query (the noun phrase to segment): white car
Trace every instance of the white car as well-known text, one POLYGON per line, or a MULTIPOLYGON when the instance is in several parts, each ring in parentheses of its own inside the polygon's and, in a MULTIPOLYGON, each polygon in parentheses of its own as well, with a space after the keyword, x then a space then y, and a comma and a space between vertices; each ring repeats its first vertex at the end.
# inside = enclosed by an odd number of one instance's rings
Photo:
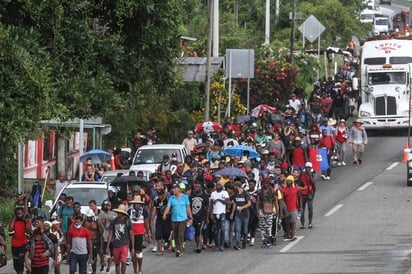
POLYGON ((152 145, 146 145, 141 147, 137 150, 132 163, 131 170, 144 171, 151 173, 155 173, 158 167, 162 162, 164 155, 169 155, 170 159, 174 151, 177 155, 177 161, 181 163, 184 162, 185 155, 189 155, 189 153, 184 145, 180 144, 156 144, 152 145))
MULTIPOLYGON (((72 196, 75 202, 79 202, 81 206, 81 212, 86 214, 86 211, 89 207, 89 200, 95 200, 98 208, 100 208, 104 200, 108 198, 108 192, 109 182, 84 182, 72 181, 62 189, 58 195, 59 198, 62 193, 64 193, 68 196, 72 196)), ((52 203, 50 212, 50 216, 57 211, 58 203, 58 199, 52 203)), ((46 200, 46 204, 50 204, 50 202, 46 200)))

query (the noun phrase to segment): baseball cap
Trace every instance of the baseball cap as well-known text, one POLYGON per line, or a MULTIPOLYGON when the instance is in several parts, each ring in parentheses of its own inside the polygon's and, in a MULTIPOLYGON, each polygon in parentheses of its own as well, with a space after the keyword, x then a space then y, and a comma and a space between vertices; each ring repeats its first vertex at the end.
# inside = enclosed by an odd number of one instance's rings
POLYGON ((103 203, 103 205, 111 205, 111 202, 108 200, 104 200, 103 203))
POLYGON ((305 167, 312 168, 313 166, 311 162, 306 162, 305 165, 305 167))

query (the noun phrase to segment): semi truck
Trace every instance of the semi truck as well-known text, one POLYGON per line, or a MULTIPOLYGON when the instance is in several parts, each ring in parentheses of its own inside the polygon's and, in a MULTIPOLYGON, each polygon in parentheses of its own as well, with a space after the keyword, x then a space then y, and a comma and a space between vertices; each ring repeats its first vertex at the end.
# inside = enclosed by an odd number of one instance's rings
POLYGON ((370 40, 363 43, 361 54, 360 84, 361 94, 361 102, 358 113, 359 118, 363 120, 365 129, 402 128, 407 128, 409 124, 410 99, 411 87, 412 53, 412 40, 406 39, 378 39, 378 37, 374 40, 370 40))

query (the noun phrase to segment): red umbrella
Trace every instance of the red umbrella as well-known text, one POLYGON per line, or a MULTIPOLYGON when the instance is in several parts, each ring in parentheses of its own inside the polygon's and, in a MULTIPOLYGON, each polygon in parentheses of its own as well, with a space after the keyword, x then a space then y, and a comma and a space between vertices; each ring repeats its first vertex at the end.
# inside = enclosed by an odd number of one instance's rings
POLYGON ((271 113, 276 113, 277 111, 277 109, 266 104, 261 104, 257 106, 250 112, 250 115, 256 117, 256 118, 260 117, 263 113, 265 111, 267 111, 271 113))
POLYGON ((195 131, 199 133, 200 132, 210 133, 211 132, 218 132, 223 130, 222 126, 217 122, 203 122, 196 125, 195 130, 195 131))

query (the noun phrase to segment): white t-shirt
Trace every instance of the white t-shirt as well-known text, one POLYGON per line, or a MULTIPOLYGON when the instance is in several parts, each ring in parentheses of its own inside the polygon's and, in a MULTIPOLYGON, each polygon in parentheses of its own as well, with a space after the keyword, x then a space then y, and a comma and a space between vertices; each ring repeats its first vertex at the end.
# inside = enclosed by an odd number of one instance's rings
POLYGON ((222 214, 226 212, 226 204, 223 203, 219 201, 215 203, 213 201, 217 199, 225 200, 229 198, 229 195, 227 191, 223 190, 221 192, 213 191, 211 195, 211 200, 213 204, 213 214, 222 214))
POLYGON ((301 106, 301 102, 299 100, 295 99, 296 100, 290 99, 289 101, 289 105, 294 108, 296 112, 298 112, 301 106))

